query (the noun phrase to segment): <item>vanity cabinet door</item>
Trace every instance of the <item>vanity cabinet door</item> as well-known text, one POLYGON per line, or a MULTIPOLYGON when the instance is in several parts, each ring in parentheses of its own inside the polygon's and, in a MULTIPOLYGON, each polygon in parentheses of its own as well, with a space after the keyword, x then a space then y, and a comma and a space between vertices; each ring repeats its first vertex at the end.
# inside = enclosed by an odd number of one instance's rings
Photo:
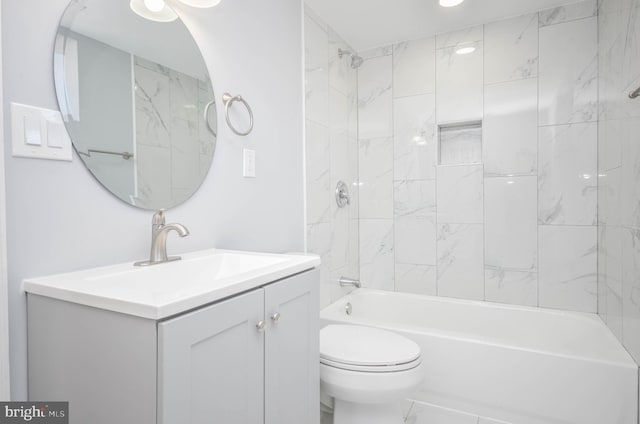
POLYGON ((319 424, 319 318, 318 273, 316 269, 265 287, 265 319, 267 323, 265 342, 265 424, 319 424))
POLYGON ((202 424, 206 423, 243 424, 262 424, 264 402, 264 332, 257 329, 256 324, 264 318, 264 290, 258 289, 158 324, 158 424, 202 424))

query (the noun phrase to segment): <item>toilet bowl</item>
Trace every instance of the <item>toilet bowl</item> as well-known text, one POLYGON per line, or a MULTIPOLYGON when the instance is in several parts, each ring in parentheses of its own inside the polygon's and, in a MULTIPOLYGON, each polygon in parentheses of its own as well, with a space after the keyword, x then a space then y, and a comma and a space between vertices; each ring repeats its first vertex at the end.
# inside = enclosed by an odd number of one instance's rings
POLYGON ((321 389, 323 397, 333 399, 334 424, 402 424, 403 420, 399 401, 410 395, 418 386, 423 379, 420 347, 411 340, 392 332, 370 327, 350 325, 329 325, 320 330, 320 369, 321 389))

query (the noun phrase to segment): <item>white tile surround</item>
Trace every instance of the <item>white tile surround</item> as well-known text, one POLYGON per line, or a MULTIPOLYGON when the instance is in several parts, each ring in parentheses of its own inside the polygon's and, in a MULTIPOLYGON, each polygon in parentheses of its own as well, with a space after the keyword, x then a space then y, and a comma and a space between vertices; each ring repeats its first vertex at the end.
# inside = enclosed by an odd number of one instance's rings
MULTIPOLYGON (((305 129, 306 191, 307 251, 321 255, 322 261, 320 272, 320 300, 323 307, 347 293, 338 284, 338 279, 342 276, 359 279, 359 258, 360 254, 358 212, 359 197, 363 197, 363 202, 375 218, 380 217, 373 212, 380 211, 391 222, 393 212, 392 181, 386 185, 386 192, 375 187, 384 187, 386 181, 375 167, 366 168, 362 171, 380 179, 378 185, 366 187, 360 196, 357 189, 358 175, 358 154, 364 154, 372 162, 388 160, 387 172, 392 173, 393 145, 374 138, 370 143, 360 142, 370 149, 359 149, 357 135, 357 85, 356 72, 348 66, 348 57, 338 58, 338 48, 351 50, 338 35, 318 18, 312 11, 305 8, 305 102, 306 112, 305 129), (335 186, 340 179, 349 185, 352 203, 347 208, 338 208, 334 199, 335 186)), ((370 259, 375 257, 375 239, 369 250, 363 249, 370 259)), ((376 233, 373 229, 364 235, 375 238, 376 233)), ((370 270, 375 273, 376 264, 371 263, 370 270)), ((387 133, 391 133, 391 123, 389 119, 387 133)), ((388 281, 393 282, 393 275, 388 275, 388 281)), ((379 116, 380 112, 372 111, 373 116, 379 116)), ((384 286, 381 273, 380 288, 384 286)))
MULTIPOLYGON (((599 100, 598 159, 598 313, 635 359, 640 363, 640 207, 638 201, 640 197, 640 145, 637 138, 640 133, 640 99, 628 99, 628 94, 640 85, 640 0, 601 0, 598 15, 599 100)), ((583 15, 590 11, 584 10, 583 15)))
POLYGON ((597 43, 596 0, 481 25, 455 32, 360 52, 365 61, 358 71, 359 138, 360 228, 361 279, 365 286, 395 290, 590 312, 597 311, 596 241, 597 207, 597 43), (482 164, 439 165, 438 125, 483 120, 482 164), (469 55, 456 55, 457 45, 472 45, 477 49, 469 55))
POLYGON ((307 189, 307 215, 310 250, 324 257, 323 306, 343 292, 335 282, 342 274, 358 275, 365 286, 385 289, 590 312, 597 312, 597 140, 597 14, 594 0, 496 22, 358 53, 366 60, 356 73, 337 57, 337 46, 349 47, 308 8, 306 13, 307 189), (439 165, 438 124, 482 120, 482 164, 439 165), (333 188, 338 179, 350 179, 357 202, 346 214, 334 207, 333 188), (456 46, 466 43, 475 46, 475 52, 464 56, 455 54, 456 46), (558 255, 555 240, 564 247, 558 255))

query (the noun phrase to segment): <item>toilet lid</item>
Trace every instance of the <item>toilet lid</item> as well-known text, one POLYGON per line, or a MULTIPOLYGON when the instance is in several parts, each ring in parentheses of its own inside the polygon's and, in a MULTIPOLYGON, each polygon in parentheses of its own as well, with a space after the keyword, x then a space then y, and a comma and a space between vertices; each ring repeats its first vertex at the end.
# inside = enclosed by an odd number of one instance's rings
POLYGON ((376 328, 352 325, 329 325, 320 330, 320 353, 321 363, 351 365, 362 367, 381 366, 394 367, 398 365, 410 363, 420 359, 420 347, 413 341, 396 333, 376 328))

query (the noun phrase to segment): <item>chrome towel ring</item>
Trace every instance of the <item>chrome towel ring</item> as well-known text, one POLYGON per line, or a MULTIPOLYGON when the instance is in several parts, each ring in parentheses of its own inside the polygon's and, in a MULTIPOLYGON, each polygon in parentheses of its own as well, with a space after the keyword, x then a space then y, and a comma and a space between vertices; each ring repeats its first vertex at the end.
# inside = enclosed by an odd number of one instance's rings
POLYGON ((216 131, 213 129, 210 123, 209 116, 209 110, 211 106, 215 104, 215 100, 210 100, 206 105, 204 109, 204 119, 207 129, 212 133, 214 137, 217 137, 216 131))
POLYGON ((253 127, 253 114, 251 109, 248 103, 243 99, 241 95, 233 96, 228 93, 224 93, 222 97, 223 102, 225 106, 225 115, 226 121, 231 130, 236 134, 242 136, 246 136, 252 131, 253 127), (248 111, 250 120, 249 127, 245 132, 241 132, 236 129, 232 124, 229 117, 229 107, 236 101, 243 103, 247 110, 248 111))

